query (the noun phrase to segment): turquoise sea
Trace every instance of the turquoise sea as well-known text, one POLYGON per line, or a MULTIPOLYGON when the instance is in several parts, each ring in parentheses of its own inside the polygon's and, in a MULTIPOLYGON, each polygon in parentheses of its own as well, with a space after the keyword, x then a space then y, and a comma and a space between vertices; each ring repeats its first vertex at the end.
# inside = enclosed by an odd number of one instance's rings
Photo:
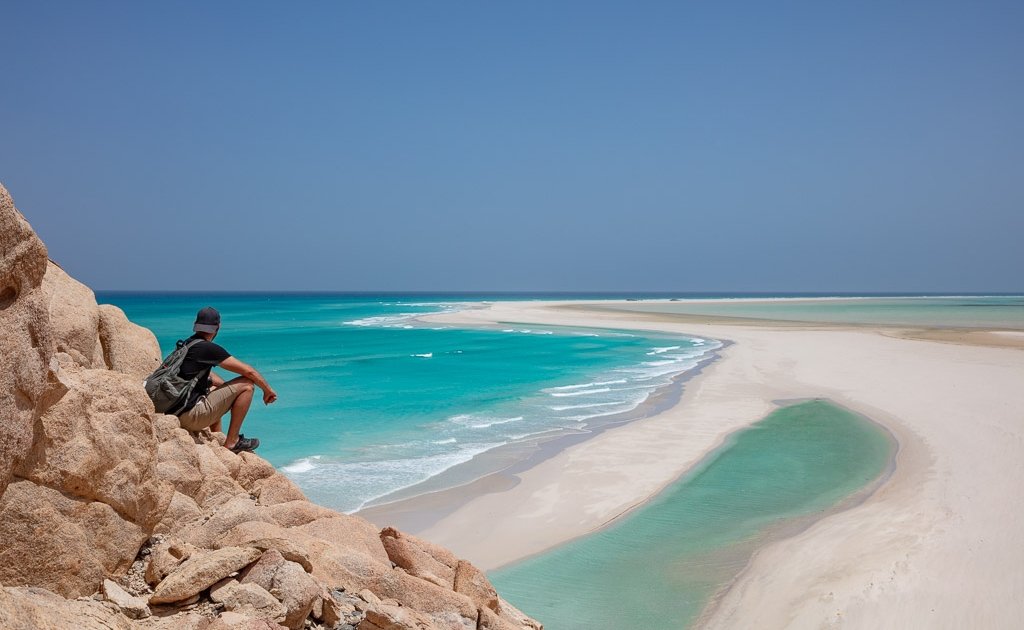
POLYGON ((254 404, 242 432, 261 439, 259 453, 290 476, 312 500, 340 510, 353 511, 373 500, 427 480, 490 449, 515 442, 593 430, 604 421, 638 405, 653 391, 710 356, 719 343, 705 339, 635 334, 603 330, 575 330, 516 326, 470 330, 420 323, 417 316, 457 308, 450 296, 179 294, 99 294, 99 299, 123 307, 130 319, 154 331, 166 355, 178 339, 189 337, 196 310, 210 304, 222 312, 222 329, 216 340, 235 356, 260 370, 279 394, 279 401, 270 407, 254 404))
MULTIPOLYGON (((164 353, 189 334, 195 311, 209 304, 223 312, 223 329, 217 341, 239 358, 257 367, 279 391, 280 401, 271 407, 255 405, 242 430, 263 440, 259 452, 295 480, 311 499, 340 510, 354 511, 396 491, 414 490, 491 448, 590 431, 619 420, 656 390, 714 358, 717 340, 599 329, 499 326, 488 329, 462 329, 418 320, 426 314, 474 307, 488 296, 300 295, 299 294, 98 294, 99 300, 120 305, 132 319, 156 332, 164 353)), ((723 586, 741 570, 758 545, 798 527, 853 496, 884 471, 894 447, 887 433, 863 418, 818 400, 784 408, 734 437, 693 471, 641 508, 604 530, 492 573, 496 586, 513 603, 544 622, 550 630, 624 628, 676 628, 689 626, 723 586)), ((901 316, 921 323, 1003 320, 1019 317, 1020 298, 942 298, 936 305, 925 302, 897 303, 901 316)), ((891 298, 837 303, 823 317, 796 303, 782 307, 818 322, 892 316, 891 298)), ((640 301, 627 308, 675 311, 640 301)), ((756 314, 743 303, 744 317, 756 314)))

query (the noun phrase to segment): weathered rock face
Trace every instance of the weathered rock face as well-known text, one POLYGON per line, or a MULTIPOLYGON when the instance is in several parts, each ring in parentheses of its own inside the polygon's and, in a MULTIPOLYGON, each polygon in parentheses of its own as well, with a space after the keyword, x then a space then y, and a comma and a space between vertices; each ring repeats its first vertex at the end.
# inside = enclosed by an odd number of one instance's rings
POLYGON ((101 502, 110 506, 124 519, 137 524, 148 534, 165 511, 173 493, 173 486, 157 477, 156 442, 151 419, 152 405, 144 391, 132 377, 111 371, 84 369, 74 364, 66 354, 58 354, 57 382, 48 391, 40 418, 36 424, 33 446, 15 471, 15 475, 79 498, 101 502))
POLYGON ((13 588, 0 588, 0 620, 6 630, 65 630, 70 627, 83 630, 131 630, 132 624, 127 617, 119 613, 117 608, 98 601, 82 601, 68 600, 44 589, 31 587, 13 588))
POLYGON ((47 263, 47 250, 16 208, 6 189, 0 184, 0 494, 6 488, 16 464, 31 445, 33 424, 38 416, 39 404, 48 383, 48 366, 54 350, 53 335, 41 286, 47 263))
POLYGON ((49 261, 42 283, 42 290, 45 297, 50 321, 54 331, 55 348, 57 352, 67 353, 77 365, 87 368, 96 367, 104 367, 98 336, 99 324, 99 312, 93 291, 83 284, 70 277, 61 267, 49 261))
POLYGON ((0 186, 0 530, 0 604, 0 625, 4 628, 121 628, 171 629, 347 627, 400 629, 540 629, 540 625, 500 600, 484 574, 439 546, 389 528, 382 532, 366 521, 309 503, 298 487, 259 456, 223 449, 223 434, 192 434, 180 428, 176 417, 156 414, 140 383, 161 360, 153 333, 129 322, 119 308, 97 305, 92 291, 46 260, 46 250, 0 186), (70 601, 63 598, 89 596, 101 591, 106 601, 70 601))
POLYGON ((103 304, 98 306, 99 318, 99 340, 103 362, 107 368, 143 380, 161 364, 161 352, 155 335, 148 329, 137 325, 129 321, 121 309, 113 305, 103 304))
POLYGON ((24 480, 19 480, 10 484, 0 499, 0 582, 16 586, 39 586, 68 597, 85 596, 97 591, 104 578, 126 572, 139 548, 149 535, 139 527, 120 517, 112 507, 104 503, 71 498, 54 489, 24 480))

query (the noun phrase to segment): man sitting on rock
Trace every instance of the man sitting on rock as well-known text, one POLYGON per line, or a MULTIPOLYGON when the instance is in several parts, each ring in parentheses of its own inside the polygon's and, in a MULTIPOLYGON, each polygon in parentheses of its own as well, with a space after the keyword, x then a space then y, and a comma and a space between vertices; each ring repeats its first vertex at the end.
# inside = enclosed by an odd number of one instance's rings
POLYGON ((209 428, 215 432, 221 431, 221 417, 230 411, 230 422, 224 446, 235 452, 251 451, 259 446, 258 438, 246 438, 239 431, 252 401, 254 386, 259 386, 263 393, 263 402, 268 405, 276 401, 277 395, 257 370, 232 356, 221 346, 213 342, 220 329, 221 317, 218 311, 211 307, 205 307, 198 312, 193 329, 195 333, 186 343, 198 339, 202 340, 190 347, 180 367, 179 375, 185 380, 200 377, 192 394, 178 415, 181 426, 186 430, 194 432, 209 428), (241 376, 226 382, 211 370, 215 365, 241 376))

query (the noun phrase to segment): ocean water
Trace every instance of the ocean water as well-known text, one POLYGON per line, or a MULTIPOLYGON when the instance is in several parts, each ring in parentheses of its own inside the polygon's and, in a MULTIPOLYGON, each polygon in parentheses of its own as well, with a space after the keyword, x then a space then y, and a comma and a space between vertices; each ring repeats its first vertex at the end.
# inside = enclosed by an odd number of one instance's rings
POLYGON ((999 295, 995 296, 959 296, 865 297, 835 300, 814 300, 794 299, 754 302, 735 300, 659 303, 637 302, 611 308, 649 312, 688 314, 808 322, 867 324, 902 326, 937 326, 961 328, 987 328, 1011 330, 1024 330, 1024 296, 999 295))
POLYGON ((548 630, 676 629, 691 626, 714 595, 742 570, 757 546, 798 527, 854 495, 884 472, 895 448, 888 432, 852 413, 822 401, 810 401, 783 408, 737 434, 688 475, 612 526, 489 575, 502 596, 531 616, 543 620, 548 630))
POLYGON ((290 476, 313 501, 350 512, 393 492, 413 487, 488 450, 511 443, 574 432, 586 432, 641 403, 651 392, 705 360, 719 344, 712 340, 676 336, 642 335, 606 330, 583 330, 515 326, 471 330, 419 323, 417 316, 466 306, 445 296, 181 294, 99 293, 98 299, 121 306, 132 320, 155 331, 165 356, 177 340, 189 336, 196 310, 209 304, 220 310, 224 321, 217 339, 230 353, 259 369, 279 394, 279 401, 268 408, 256 401, 243 427, 244 434, 261 438, 259 453, 290 476))

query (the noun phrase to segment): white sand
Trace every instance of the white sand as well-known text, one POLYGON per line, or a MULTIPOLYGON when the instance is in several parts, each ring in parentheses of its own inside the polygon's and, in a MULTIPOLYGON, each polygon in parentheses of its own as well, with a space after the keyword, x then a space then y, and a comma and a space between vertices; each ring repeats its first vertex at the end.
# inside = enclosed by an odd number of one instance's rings
POLYGON ((434 321, 469 323, 511 322, 661 330, 734 341, 711 367, 687 384, 681 403, 661 414, 611 430, 563 452, 520 475, 522 481, 512 489, 477 497, 421 534, 490 569, 591 531, 646 499, 684 472, 730 433, 765 416, 780 399, 826 397, 888 426, 900 443, 896 470, 880 489, 860 505, 824 518, 802 533, 763 548, 715 608, 707 624, 711 628, 1016 628, 1024 625, 1024 354, 1020 349, 963 345, 897 338, 862 328, 676 323, 670 317, 558 308, 556 303, 501 302, 487 308, 433 316, 434 321))

